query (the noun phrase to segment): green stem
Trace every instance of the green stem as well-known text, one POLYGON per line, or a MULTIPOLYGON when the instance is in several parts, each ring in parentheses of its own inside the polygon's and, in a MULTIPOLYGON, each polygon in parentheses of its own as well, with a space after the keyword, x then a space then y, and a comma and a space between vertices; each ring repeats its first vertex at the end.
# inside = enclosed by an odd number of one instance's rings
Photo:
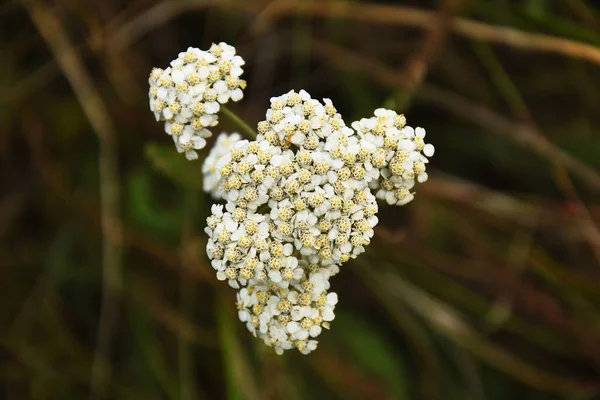
POLYGON ((513 112, 518 117, 522 117, 528 113, 525 103, 519 91, 488 43, 477 41, 472 41, 473 48, 484 66, 488 71, 494 83, 504 99, 513 112))
POLYGON ((253 140, 256 139, 257 134, 255 130, 249 126, 246 122, 239 118, 238 116, 225 106, 221 105, 221 110, 225 116, 238 126, 249 138, 253 140))
POLYGON ((221 338, 224 363, 226 375, 227 390, 229 399, 239 399, 256 400, 263 398, 260 393, 250 362, 242 344, 238 339, 233 321, 236 315, 229 298, 225 296, 225 291, 219 290, 217 294, 217 302, 216 306, 217 322, 221 338))
MULTIPOLYGON (((180 307, 181 315, 191 317, 193 315, 195 299, 195 290, 194 283, 189 280, 189 276, 185 273, 186 269, 195 267, 194 262, 190 260, 189 254, 195 233, 195 221, 197 217, 199 208, 202 206, 202 201, 203 197, 198 190, 192 189, 188 189, 185 193, 185 203, 184 214, 181 232, 182 263, 182 267, 180 279, 180 307)), ((178 339, 178 356, 180 383, 180 396, 182 400, 188 400, 198 398, 196 391, 194 378, 195 376, 195 367, 193 355, 194 350, 189 340, 180 332, 178 339)))

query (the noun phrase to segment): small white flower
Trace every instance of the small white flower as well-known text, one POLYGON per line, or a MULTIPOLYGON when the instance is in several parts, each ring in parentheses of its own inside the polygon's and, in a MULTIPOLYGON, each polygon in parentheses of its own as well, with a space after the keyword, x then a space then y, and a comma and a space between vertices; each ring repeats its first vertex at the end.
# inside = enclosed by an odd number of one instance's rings
POLYGON ((177 151, 180 153, 185 153, 186 158, 189 160, 194 160, 198 158, 198 156, 195 150, 198 150, 204 148, 206 144, 206 140, 205 139, 186 130, 183 134, 175 138, 177 151))

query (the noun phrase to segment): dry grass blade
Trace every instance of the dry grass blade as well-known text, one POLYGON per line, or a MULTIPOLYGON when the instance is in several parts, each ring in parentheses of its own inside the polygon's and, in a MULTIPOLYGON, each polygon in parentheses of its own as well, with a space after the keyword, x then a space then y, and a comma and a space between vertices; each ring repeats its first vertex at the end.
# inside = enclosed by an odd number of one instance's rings
POLYGON ((460 95, 429 85, 423 85, 418 94, 419 98, 453 113, 470 121, 494 133, 507 137, 526 148, 530 148, 553 163, 562 165, 580 178, 584 180, 597 191, 600 191, 600 173, 551 143, 544 136, 527 124, 512 121, 501 115, 460 95))
MULTIPOLYGON (((345 19, 381 24, 408 26, 424 29, 429 29, 435 22, 436 16, 434 12, 398 5, 368 4, 356 2, 292 1, 277 1, 277 7, 273 7, 255 23, 254 34, 259 33, 267 28, 274 21, 288 15, 299 14, 317 17, 345 19)), ((526 50, 559 54, 569 57, 583 59, 600 65, 600 49, 590 45, 558 37, 548 35, 528 33, 513 28, 496 26, 463 18, 456 18, 451 28, 454 33, 476 39, 498 43, 526 50)), ((252 2, 247 2, 245 8, 253 10, 257 8, 252 2)))
MULTIPOLYGON (((598 336, 597 330, 593 328, 582 318, 580 307, 567 307, 555 292, 551 292, 538 288, 528 280, 521 276, 519 271, 514 268, 507 269, 502 266, 504 255, 496 256, 491 249, 487 249, 487 238, 481 236, 482 231, 471 230, 464 221, 457 219, 455 223, 464 227, 456 229, 456 234, 463 234, 466 242, 487 254, 476 257, 459 257, 448 253, 442 254, 419 251, 419 241, 411 238, 400 243, 391 241, 386 247, 393 248, 401 253, 402 257, 390 257, 390 261, 394 260, 399 263, 406 260, 416 261, 424 265, 433 267, 444 273, 473 283, 481 290, 493 293, 498 297, 511 298, 514 302, 514 308, 532 317, 530 322, 538 320, 569 339, 569 344, 579 349, 580 354, 592 363, 599 364, 600 354, 596 349, 595 343, 598 336)), ((537 264, 534 269, 543 280, 552 281, 560 280, 562 291, 569 290, 571 285, 579 284, 571 290, 581 296, 586 291, 593 294, 597 292, 598 283, 592 279, 584 280, 582 276, 566 275, 564 270, 558 269, 561 273, 554 277, 547 264, 539 261, 539 251, 531 244, 531 263, 537 264), (587 282, 586 286, 582 285, 580 281, 587 282)), ((387 241, 387 235, 376 227, 378 235, 387 241)), ((531 334, 521 336, 529 337, 531 334)))
POLYGON ((105 33, 106 37, 94 36, 88 40, 93 46, 98 47, 104 44, 112 51, 118 52, 125 49, 147 33, 168 22, 176 17, 185 11, 202 9, 216 2, 199 0, 193 1, 185 0, 179 1, 162 1, 124 23, 113 31, 105 33))
POLYGON ((492 190, 468 181, 452 176, 447 176, 440 172, 428 180, 428 184, 423 186, 420 194, 439 200, 446 200, 467 206, 494 216, 512 220, 517 223, 529 226, 540 223, 538 213, 546 215, 552 215, 555 219, 544 219, 541 223, 551 225, 559 224, 564 222, 564 218, 557 219, 558 210, 545 208, 531 204, 501 192, 492 190))
POLYGON ((444 0, 435 21, 431 25, 429 29, 415 53, 405 64, 402 71, 402 75, 404 76, 405 90, 409 96, 420 87, 424 80, 430 65, 439 54, 451 29, 454 16, 466 2, 465 0, 444 0))
MULTIPOLYGON (((23 119, 23 133, 33 155, 34 161, 40 173, 42 181, 52 194, 56 196, 64 207, 63 210, 76 217, 89 232, 95 235, 102 235, 101 218, 101 208, 93 198, 77 198, 73 196, 74 190, 67 184, 67 180, 55 161, 50 158, 42 138, 44 133, 41 126, 35 123, 26 115, 23 119)), ((119 228, 123 234, 123 244, 136 250, 165 267, 175 270, 181 270, 180 254, 172 247, 138 230, 128 229, 120 224, 119 228)), ((195 281, 205 281, 212 277, 210 271, 202 268, 186 268, 185 272, 187 277, 195 281)), ((202 248, 206 244, 199 237, 191 246, 202 248)))
MULTIPOLYGON (((474 47, 479 50, 479 55, 482 62, 487 68, 499 91, 502 93, 506 103, 510 105, 513 110, 515 117, 526 122, 530 130, 534 132, 539 136, 543 136, 543 132, 540 130, 518 88, 504 68, 490 47, 484 43, 480 43, 474 47)), ((596 257, 596 261, 600 264, 600 233, 589 211, 572 182, 565 168, 558 159, 554 161, 556 171, 554 177, 558 187, 566 198, 570 199, 573 206, 574 213, 578 215, 581 234, 585 237, 596 257)))
POLYGON ((206 348, 215 349, 219 346, 216 330, 211 329, 199 326, 188 319, 188 317, 172 307, 153 293, 153 289, 151 281, 139 276, 135 276, 135 280, 139 282, 138 287, 124 292, 124 294, 130 296, 131 300, 140 306, 148 310, 160 325, 173 334, 194 344, 206 348))
POLYGON ((102 262, 103 278, 103 293, 98 330, 96 355, 92 371, 91 398, 104 397, 106 385, 110 375, 109 363, 118 307, 118 295, 121 284, 121 270, 122 256, 121 252, 122 238, 120 219, 120 200, 116 146, 115 130, 106 108, 82 62, 70 42, 59 20, 44 3, 31 0, 23 0, 32 20, 41 35, 53 53, 59 66, 72 87, 83 110, 99 140, 99 165, 103 246, 102 262))
MULTIPOLYGON (((537 389, 556 393, 565 396, 570 396, 576 393, 582 396, 589 396, 599 392, 599 388, 595 385, 549 374, 544 371, 526 363, 498 346, 487 341, 467 324, 456 312, 396 274, 362 270, 361 275, 374 282, 374 287, 386 292, 396 300, 405 302, 410 308, 428 322, 433 329, 443 334, 461 346, 471 351, 483 360, 537 389)), ((384 302, 384 305, 394 304, 391 302, 384 302)))
MULTIPOLYGON (((303 15, 317 17, 354 20, 371 23, 407 26, 423 29, 428 29, 435 23, 436 13, 406 6, 375 4, 367 4, 356 2, 294 1, 250 1, 240 2, 209 0, 203 1, 181 0, 161 2, 123 24, 106 38, 106 46, 122 49, 133 43, 150 31, 172 20, 185 11, 208 7, 217 7, 233 11, 245 10, 259 15, 249 33, 255 35, 260 34, 278 19, 292 15, 303 15)), ((493 42, 531 51, 554 53, 569 57, 578 58, 600 65, 600 49, 590 45, 554 36, 524 32, 517 29, 492 25, 463 18, 456 18, 450 28, 454 33, 471 38, 493 42)), ((96 42, 99 38, 93 38, 91 42, 96 42)))
POLYGON ((560 228, 562 232, 568 232, 572 239, 578 240, 585 238, 583 229, 575 229, 582 225, 586 226, 587 221, 597 219, 600 215, 600 210, 597 205, 590 209, 589 216, 573 215, 570 210, 570 202, 555 201, 539 198, 528 201, 487 187, 446 174, 440 171, 436 171, 435 175, 429 178, 428 183, 421 188, 420 194, 428 197, 437 201, 444 201, 452 203, 485 213, 496 219, 505 219, 521 225, 528 226, 537 225, 543 228, 560 228))

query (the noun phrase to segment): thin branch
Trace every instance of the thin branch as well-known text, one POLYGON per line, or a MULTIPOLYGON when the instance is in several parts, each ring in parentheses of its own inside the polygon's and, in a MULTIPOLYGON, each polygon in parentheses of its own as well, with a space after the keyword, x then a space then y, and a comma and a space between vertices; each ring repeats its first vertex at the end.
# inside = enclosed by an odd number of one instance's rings
MULTIPOLYGON (((346 19, 370 23, 407 26, 423 29, 428 29, 435 23, 436 13, 406 6, 361 3, 357 2, 295 1, 277 1, 278 6, 271 9, 255 25, 253 33, 258 34, 267 29, 274 21, 285 16, 298 14, 316 17, 346 19)), ((594 46, 555 36, 525 32, 514 28, 498 26, 457 17, 450 28, 456 34, 467 37, 501 44, 525 50, 559 54, 570 57, 584 59, 596 64, 600 64, 600 50, 594 46)), ((255 2, 248 1, 243 4, 248 11, 256 11, 257 7, 255 2)))
POLYGON ((83 110, 99 140, 99 171, 103 241, 102 264, 103 282, 102 299, 95 357, 92 369, 91 398, 104 397, 110 374, 110 355, 112 351, 113 332, 115 328, 118 309, 118 295, 121 287, 122 239, 120 220, 120 199, 115 135, 115 129, 103 102, 81 60, 72 45, 60 21, 44 3, 31 0, 22 0, 34 24, 52 52, 60 68, 69 82, 83 110))
POLYGON ((465 322, 463 318, 451 308, 431 296, 400 276, 389 271, 381 271, 366 273, 367 268, 362 268, 358 271, 370 287, 377 288, 376 293, 386 297, 382 304, 388 305, 400 300, 423 318, 431 328, 447 337, 458 345, 478 356, 483 361, 500 369, 504 372, 539 390, 561 394, 576 393, 585 396, 593 395, 599 391, 597 383, 561 377, 546 372, 543 368, 539 368, 529 364, 518 357, 506 351, 501 347, 486 341, 484 337, 465 322))
MULTIPOLYGON (((243 10, 260 16, 248 32, 254 35, 262 33, 278 19, 293 15, 302 15, 312 17, 345 19, 369 23, 405 26, 428 30, 435 22, 437 13, 416 8, 394 5, 372 4, 356 2, 335 2, 303 0, 279 0, 275 2, 257 1, 252 0, 242 1, 196 0, 164 0, 123 24, 112 32, 105 32, 107 46, 123 49, 134 43, 149 32, 169 22, 185 12, 210 7, 217 7, 230 11, 243 10)), ((457 35, 501 44, 524 50, 557 54, 588 61, 600 65, 600 49, 591 45, 555 36, 525 32, 514 28, 498 26, 462 18, 455 18, 450 28, 457 35)))
POLYGON ((489 109, 462 96, 430 85, 423 85, 422 89, 417 96, 429 103, 434 104, 466 119, 492 132, 509 138, 524 147, 529 148, 551 162, 562 165, 587 183, 596 190, 600 192, 600 174, 594 169, 553 144, 536 130, 528 124, 512 121, 494 111, 489 109))
POLYGON ((19 102, 39 90, 50 81, 59 72, 55 63, 53 60, 47 62, 28 75, 17 81, 14 85, 8 86, 0 86, 0 104, 14 104, 19 102))
POLYGON ((127 48, 136 41, 147 33, 167 23, 186 11, 197 9, 202 9, 212 4, 217 4, 216 0, 180 0, 176 1, 162 1, 118 27, 114 32, 109 32, 105 38, 106 42, 103 42, 103 38, 98 36, 91 37, 89 42, 97 46, 104 44, 112 51, 118 52, 127 48))
MULTIPOLYGON (((22 131, 27 142, 35 164, 39 171, 41 182, 46 186, 50 193, 56 197, 63 210, 67 210, 76 218, 82 222, 82 226, 86 228, 89 233, 96 235, 102 235, 101 216, 101 208, 95 199, 85 196, 73 196, 74 190, 69 184, 65 175, 56 162, 51 158, 43 141, 43 127, 39 121, 25 114, 22 119, 22 131)), ((123 245, 136 250, 149 259, 156 261, 161 265, 175 271, 179 271, 182 265, 181 254, 171 247, 144 232, 121 225, 119 229, 123 234, 123 245)), ((185 270, 189 279, 199 282, 209 281, 213 277, 210 270, 203 268, 189 268, 185 270)), ((200 237, 196 246, 201 249, 205 244, 200 237)))
MULTIPOLYGON (((544 136, 543 132, 538 128, 537 124, 520 93, 517 87, 505 70, 488 44, 480 42, 475 47, 478 51, 482 61, 489 71, 492 78, 508 103, 513 110, 514 116, 524 121, 530 128, 540 136, 544 136)), ((571 199, 573 204, 572 208, 574 213, 579 215, 578 221, 583 235, 587 240, 598 262, 600 263, 600 232, 595 222, 572 182, 564 166, 554 162, 556 172, 554 177, 558 187, 562 192, 565 197, 571 199)))
POLYGON ((225 106, 221 104, 221 111, 226 117, 240 128, 246 135, 250 140, 256 139, 257 134, 255 130, 250 127, 245 121, 238 117, 235 113, 225 106))
POLYGON ((415 53, 405 64, 402 71, 407 98, 410 98, 415 91, 422 83, 432 62, 436 59, 442 49, 452 25, 454 16, 465 2, 465 0, 445 0, 435 18, 435 23, 432 24, 429 30, 418 46, 415 53))

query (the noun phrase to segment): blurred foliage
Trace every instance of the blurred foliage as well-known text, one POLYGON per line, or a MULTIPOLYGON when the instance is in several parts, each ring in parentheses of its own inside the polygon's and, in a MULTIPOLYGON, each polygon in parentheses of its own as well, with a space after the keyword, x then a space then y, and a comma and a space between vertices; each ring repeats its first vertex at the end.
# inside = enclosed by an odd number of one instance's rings
MULTIPOLYGON (((102 240, 97 139, 71 83, 28 15, 34 3, 43 3, 58 18, 116 127, 123 228, 124 267, 111 355, 111 379, 103 384, 106 398, 123 399, 322 399, 600 399, 600 156, 600 10, 595 2, 584 0, 465 1, 457 12, 464 21, 478 21, 499 34, 492 42, 479 38, 480 24, 465 34, 457 24, 444 34, 437 53, 426 60, 427 74, 412 92, 405 83, 405 68, 421 49, 444 1, 387 1, 388 9, 367 0, 289 1, 114 0, 78 1, 7 0, 0 4, 1 165, 0 232, 2 307, 0 333, 2 359, 0 395, 3 399, 77 399, 89 397, 102 293, 102 240), (306 88, 315 98, 330 97, 348 121, 368 115, 382 104, 406 113, 410 125, 424 126, 436 149, 429 182, 420 186, 414 202, 400 209, 382 206, 375 239, 364 255, 346 265, 332 283, 341 296, 331 330, 321 335, 319 349, 308 357, 290 352, 280 357, 249 335, 233 310, 234 292, 217 281, 204 253, 204 222, 213 201, 202 192, 201 159, 190 163, 176 151, 147 108, 147 76, 152 66, 163 66, 188 45, 203 48, 222 40, 236 46, 247 62, 248 90, 234 112, 252 125, 262 119, 270 97, 294 89, 306 88), (528 48, 517 45, 513 30, 532 37, 528 48), (548 46, 547 37, 563 38, 558 47, 548 46), (426 14, 428 23, 411 23, 426 14)), ((238 129, 224 118, 215 132, 238 129)))

